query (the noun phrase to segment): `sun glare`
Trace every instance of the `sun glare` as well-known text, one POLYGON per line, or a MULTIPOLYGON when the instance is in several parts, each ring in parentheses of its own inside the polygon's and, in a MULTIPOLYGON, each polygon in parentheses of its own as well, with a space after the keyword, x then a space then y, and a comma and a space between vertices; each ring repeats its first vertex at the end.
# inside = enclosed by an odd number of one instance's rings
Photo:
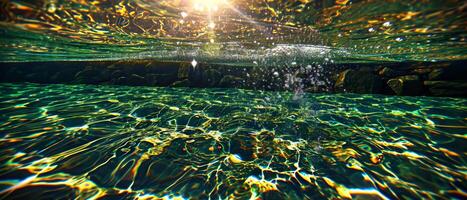
POLYGON ((228 3, 227 0, 191 0, 193 9, 197 11, 207 11, 211 12, 216 11, 223 7, 224 6, 228 3))

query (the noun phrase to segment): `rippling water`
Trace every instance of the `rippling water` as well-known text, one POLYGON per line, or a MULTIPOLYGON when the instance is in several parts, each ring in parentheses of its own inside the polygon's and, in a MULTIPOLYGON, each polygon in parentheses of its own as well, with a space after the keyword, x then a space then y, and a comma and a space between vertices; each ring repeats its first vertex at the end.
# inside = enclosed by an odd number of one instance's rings
POLYGON ((393 97, 374 95, 332 94, 306 94, 300 99, 294 99, 291 92, 265 92, 234 89, 203 89, 106 86, 14 84, 0 84, 0 136, 0 198, 10 199, 51 198, 56 199, 128 198, 149 199, 159 197, 170 198, 221 199, 320 199, 349 198, 390 199, 465 198, 465 157, 467 100, 455 98, 393 97))
POLYGON ((42 85, 27 83, 0 83, 0 199, 292 199, 466 199, 466 158, 467 98, 396 97, 373 95, 306 93, 298 68, 308 70, 307 79, 329 89, 335 82, 330 81, 339 68, 370 63, 363 76, 370 80, 376 79, 373 68, 390 74, 415 63, 417 73, 407 69, 397 76, 416 77, 405 86, 428 90, 424 82, 436 82, 453 94, 462 93, 465 84, 459 74, 461 63, 467 59, 467 2, 458 0, 213 0, 0 0, 0 63, 5 64, 3 81, 34 80, 38 81, 88 79, 82 82, 97 83, 121 83, 113 80, 127 80, 127 84, 154 83, 170 76, 193 85, 228 76, 224 71, 216 71, 213 67, 231 65, 228 70, 245 76, 230 76, 231 80, 272 86, 282 84, 294 92, 272 92, 232 89, 175 88, 74 85, 42 85), (144 77, 147 69, 157 70, 156 63, 184 63, 174 68, 144 77), (117 60, 129 73, 123 75, 116 65, 97 62, 79 62, 90 61, 117 60), (271 71, 254 68, 255 76, 250 76, 247 66, 265 67, 271 71), (211 64, 213 68, 205 73, 200 69, 211 64), (384 62, 392 62, 392 68, 379 66, 384 62), (284 74, 284 83, 279 82, 279 71, 284 74))
POLYGON ((198 61, 237 64, 244 64, 260 63, 273 65, 294 62, 336 62, 415 61, 466 60, 466 2, 459 0, 433 0, 429 1, 409 0, 382 1, 378 0, 316 0, 288 0, 266 1, 234 0, 127 0, 118 1, 46 0, 39 1, 8 0, 2 1, 0 21, 0 61, 98 60, 153 58, 163 60, 192 61, 195 57, 198 61))

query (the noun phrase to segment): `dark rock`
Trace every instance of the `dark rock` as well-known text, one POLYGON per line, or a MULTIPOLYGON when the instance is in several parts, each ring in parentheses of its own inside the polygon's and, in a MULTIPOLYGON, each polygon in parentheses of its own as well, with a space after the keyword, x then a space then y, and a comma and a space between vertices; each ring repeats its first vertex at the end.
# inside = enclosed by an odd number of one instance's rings
MULTIPOLYGON (((183 69, 182 70, 186 71, 187 69, 189 74, 188 77, 189 81, 191 82, 193 86, 200 87, 201 87, 205 86, 205 82, 203 79, 204 67, 202 64, 198 64, 196 68, 191 67, 183 69)), ((184 73, 186 72, 182 72, 180 73, 184 73)), ((181 80, 184 78, 180 79, 181 80)))
POLYGON ((19 67, 0 67, 0 73, 1 81, 4 82, 15 82, 24 81, 24 71, 19 67))
POLYGON ((444 71, 443 69, 435 69, 429 73, 428 78, 430 80, 442 80, 444 71))
POLYGON ((424 92, 422 83, 417 75, 405 75, 407 76, 402 76, 391 79, 387 82, 388 86, 398 95, 420 95, 424 92))
POLYGON ((360 70, 348 69, 340 73, 335 85, 336 90, 343 90, 347 92, 364 93, 380 93, 382 89, 383 83, 382 79, 378 76, 374 74, 371 70, 360 70))
POLYGON ((89 67, 87 67, 81 71, 77 72, 75 75, 75 81, 79 83, 93 84, 105 82, 110 80, 110 75, 109 71, 104 69, 104 70, 99 69, 88 66, 89 67))
MULTIPOLYGON (((67 80, 66 76, 63 75, 62 72, 57 72, 49 78, 51 79, 51 82, 55 83, 68 82, 69 80, 67 80)), ((73 77, 70 77, 70 80, 74 80, 73 79, 73 77)))
POLYGON ((25 75, 25 79, 27 82, 40 83, 50 83, 49 75, 46 70, 42 72, 36 72, 28 73, 25 75))
POLYGON ((76 73, 75 78, 84 77, 93 77, 100 76, 100 71, 96 69, 86 68, 85 69, 76 73))
POLYGON ((148 84, 144 77, 140 76, 136 74, 131 74, 130 76, 126 77, 120 77, 114 80, 113 84, 123 85, 136 86, 143 86, 148 85, 148 84))
POLYGON ((114 79, 112 80, 112 84, 121 85, 127 85, 128 81, 128 78, 123 76, 124 77, 120 77, 116 79, 114 79))
POLYGON ((184 79, 184 80, 174 82, 171 86, 174 87, 189 87, 190 85, 190 81, 188 79, 184 79))
MULTIPOLYGON (((222 78, 223 74, 218 71, 215 67, 211 66, 204 65, 198 64, 199 65, 195 68, 191 67, 190 69, 189 67, 189 73, 188 78, 191 83, 192 86, 197 87, 211 87, 218 86, 219 82, 222 78)), ((183 80, 185 78, 183 78, 179 80, 183 80)))
POLYGON ((169 86, 178 80, 179 80, 176 76, 175 74, 147 74, 146 76, 145 74, 145 79, 146 79, 149 85, 160 86, 169 86))
POLYGON ((424 68, 418 68, 412 69, 410 73, 412 74, 423 75, 424 75, 428 74, 434 70, 431 68, 426 67, 424 68))
POLYGON ((124 76, 124 72, 120 70, 116 70, 112 72, 111 75, 112 78, 118 78, 124 76))
POLYGON ((467 80, 467 76, 464 74, 467 74, 467 68, 463 66, 447 66, 449 67, 439 68, 435 69, 430 72, 428 76, 428 80, 444 80, 448 81, 459 80, 467 80))
POLYGON ((147 85, 147 82, 145 78, 141 76, 136 74, 133 74, 129 77, 128 82, 129 80, 129 85, 138 86, 142 86, 147 85))
POLYGON ((467 95, 467 82, 465 81, 424 81, 424 84, 428 89, 430 93, 431 94, 435 96, 461 96, 466 97, 467 95))
POLYGON ((218 85, 220 81, 223 77, 221 76, 223 76, 220 72, 215 69, 208 69, 204 71, 202 76, 203 82, 209 86, 214 86, 218 85))
POLYGON ((238 86, 242 83, 243 79, 235 76, 230 75, 226 75, 220 80, 219 85, 221 87, 233 87, 238 86))
POLYGON ((334 73, 336 74, 332 74, 330 77, 330 80, 335 83, 335 81, 336 83, 339 78, 340 73, 339 75, 339 73, 334 73))
POLYGON ((190 70, 192 67, 190 63, 181 63, 179 67, 178 68, 177 76, 179 80, 187 79, 189 76, 190 70))
POLYGON ((380 70, 379 70, 378 74, 381 76, 388 77, 386 78, 391 78, 404 75, 405 73, 402 71, 396 70, 389 67, 385 67, 380 70))
POLYGON ((358 68, 355 70, 366 72, 371 72, 376 73, 378 68, 377 68, 370 66, 364 66, 359 68, 358 68))
POLYGON ((54 75, 50 77, 51 81, 55 83, 66 83, 71 82, 74 80, 75 76, 75 74, 80 70, 72 67, 65 67, 60 69, 54 74, 54 75))
POLYGON ((162 62, 156 61, 158 62, 151 61, 144 66, 144 71, 145 69, 146 73, 165 74, 171 74, 176 77, 180 66, 188 63, 172 62, 162 62))

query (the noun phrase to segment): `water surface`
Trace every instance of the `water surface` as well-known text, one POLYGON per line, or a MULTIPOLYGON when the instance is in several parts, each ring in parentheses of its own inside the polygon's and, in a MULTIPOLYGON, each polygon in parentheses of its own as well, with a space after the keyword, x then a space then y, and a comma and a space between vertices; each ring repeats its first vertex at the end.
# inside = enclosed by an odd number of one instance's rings
POLYGON ((0 20, 0 61, 98 60, 133 59, 151 59, 185 61, 195 60, 212 63, 282 65, 297 62, 305 65, 314 62, 334 62, 339 63, 389 61, 445 61, 466 59, 466 14, 467 2, 459 0, 433 0, 429 1, 407 0, 384 1, 376 0, 286 0, 268 1, 234 0, 122 0, 118 1, 98 0, 90 1, 70 0, 44 0, 40 1, 11 0, 2 2, 0 20))

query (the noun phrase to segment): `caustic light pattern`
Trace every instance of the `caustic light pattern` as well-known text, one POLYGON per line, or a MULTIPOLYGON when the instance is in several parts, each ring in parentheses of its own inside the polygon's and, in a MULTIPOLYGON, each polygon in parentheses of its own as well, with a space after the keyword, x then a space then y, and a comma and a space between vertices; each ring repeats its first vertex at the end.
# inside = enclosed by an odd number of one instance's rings
POLYGON ((14 84, 0 84, 0 198, 9 199, 77 199, 104 199, 108 198, 151 199, 332 199, 340 198, 398 199, 413 198, 425 199, 465 198, 465 137, 467 99, 418 97, 393 97, 374 95, 334 94, 306 94, 300 99, 293 98, 294 94, 286 92, 265 92, 234 89, 201 89, 104 86, 14 84))

